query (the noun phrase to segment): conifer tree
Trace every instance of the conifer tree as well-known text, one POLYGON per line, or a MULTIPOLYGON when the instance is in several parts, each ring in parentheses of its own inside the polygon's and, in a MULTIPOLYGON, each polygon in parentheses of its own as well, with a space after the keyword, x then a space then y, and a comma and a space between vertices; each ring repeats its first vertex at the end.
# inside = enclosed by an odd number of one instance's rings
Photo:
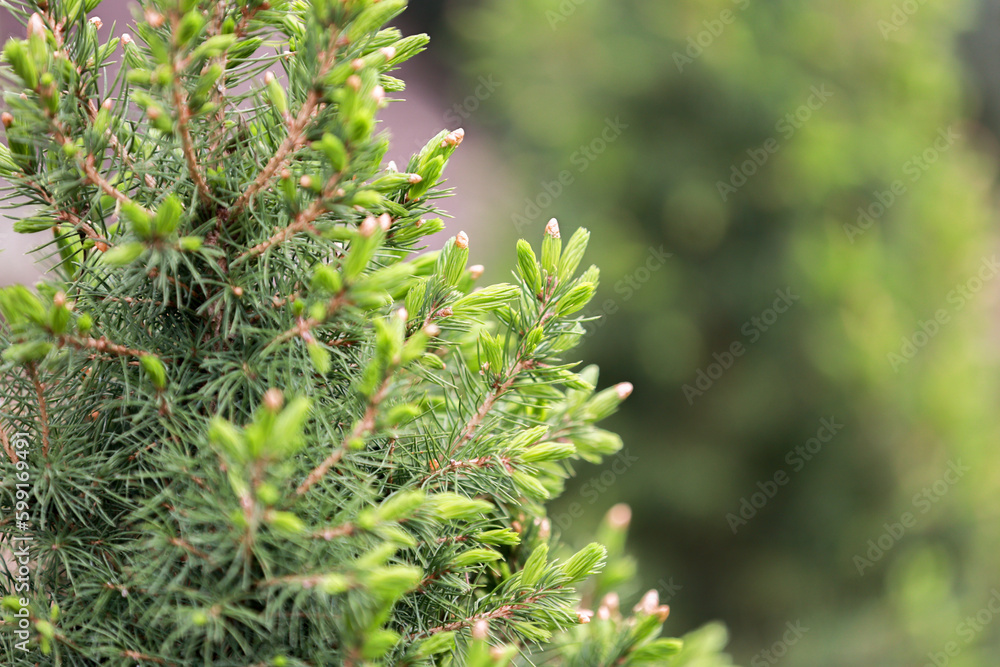
POLYGON ((7 147, 0 152, 9 198, 34 210, 14 223, 16 231, 53 233, 41 252, 54 260, 51 275, 33 291, 21 285, 0 290, 3 360, 0 423, 2 446, 3 664, 229 666, 599 664, 690 664, 717 650, 718 632, 682 641, 657 637, 668 612, 653 591, 624 613, 613 591, 631 567, 621 550, 628 513, 617 507, 605 524, 603 540, 574 552, 555 540, 542 503, 558 494, 576 462, 596 462, 622 447, 619 437, 596 426, 632 391, 626 382, 597 391, 597 369, 575 372, 571 351, 583 332, 581 311, 596 290, 598 269, 580 269, 589 234, 580 228, 564 244, 555 220, 546 227, 539 253, 521 240, 511 283, 474 288, 482 267, 467 266, 470 238, 460 231, 437 252, 424 252, 426 238, 444 229, 433 202, 444 194, 442 170, 463 139, 463 130, 441 131, 401 170, 383 162, 389 139, 377 130, 376 113, 404 84, 389 73, 426 46, 426 35, 405 37, 387 24, 405 8, 405 0, 144 1, 132 31, 101 39, 95 0, 42 0, 13 7, 27 34, 4 45, 7 147))

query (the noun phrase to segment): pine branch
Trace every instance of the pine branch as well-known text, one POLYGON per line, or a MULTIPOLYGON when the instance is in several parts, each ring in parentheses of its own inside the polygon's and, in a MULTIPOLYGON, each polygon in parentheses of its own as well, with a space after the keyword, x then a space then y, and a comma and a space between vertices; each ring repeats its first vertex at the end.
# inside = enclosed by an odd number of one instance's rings
POLYGON ((386 397, 392 382, 393 374, 388 372, 382 383, 369 400, 363 417, 356 424, 349 435, 345 437, 339 447, 320 464, 314 468, 296 490, 296 496, 302 496, 328 472, 330 468, 337 464, 343 456, 349 449, 351 442, 361 437, 373 429, 379 406, 386 397))
POLYGON ((230 220, 234 219, 264 187, 268 185, 271 179, 277 171, 285 166, 291 154, 298 150, 307 140, 305 131, 312 116, 318 107, 321 98, 319 93, 315 90, 311 90, 296 117, 288 126, 288 133, 273 155, 251 184, 229 209, 228 216, 230 220))
POLYGON ((198 192, 201 201, 206 204, 210 204, 213 199, 212 193, 198 163, 195 153, 195 147, 190 132, 189 124, 190 118, 190 112, 185 94, 180 81, 180 72, 175 69, 174 75, 173 92, 174 102, 178 111, 177 130, 182 142, 182 149, 189 172, 198 192))
POLYGON ((334 196, 340 179, 339 172, 330 178, 319 197, 312 202, 308 207, 297 215, 291 224, 276 233, 266 240, 249 249, 237 257, 232 264, 235 267, 249 259, 262 254, 272 247, 285 241, 299 233, 306 231, 315 231, 312 225, 319 217, 327 211, 325 200, 334 196))

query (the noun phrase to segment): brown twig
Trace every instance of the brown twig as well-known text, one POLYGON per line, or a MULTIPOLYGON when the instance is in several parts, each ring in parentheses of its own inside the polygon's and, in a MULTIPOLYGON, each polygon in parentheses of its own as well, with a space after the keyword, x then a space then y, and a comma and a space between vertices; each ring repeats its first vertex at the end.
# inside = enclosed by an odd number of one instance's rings
POLYGON ((198 164, 189 127, 190 113, 185 95, 178 78, 179 73, 175 71, 174 82, 174 101, 178 111, 177 128, 181 138, 182 148, 191 177, 195 184, 202 201, 207 204, 212 202, 212 193, 198 164))
POLYGON ((368 432, 373 428, 378 407, 387 394, 391 384, 392 374, 388 373, 378 390, 371 397, 364 415, 357 423, 349 436, 345 437, 340 446, 325 459, 321 464, 314 468, 296 490, 296 494, 300 497, 304 494, 328 472, 330 468, 340 461, 352 441, 368 432))
POLYGON ((509 391, 522 370, 526 369, 526 363, 522 361, 515 364, 511 369, 506 380, 491 391, 475 414, 467 423, 462 432, 449 446, 449 457, 453 456, 458 450, 472 439, 481 423, 488 415, 497 401, 509 391))
POLYGON ((44 394, 45 385, 39 379, 36 365, 32 362, 27 365, 27 371, 29 376, 33 383, 39 408, 39 419, 42 438, 42 450, 43 458, 47 459, 50 446, 50 432, 47 405, 44 394))
POLYGON ((295 119, 290 123, 288 133, 272 157, 250 185, 229 209, 228 215, 230 219, 240 212, 259 191, 265 187, 276 172, 284 166, 290 154, 299 148, 306 141, 305 128, 321 100, 318 91, 312 90, 308 95, 295 119))

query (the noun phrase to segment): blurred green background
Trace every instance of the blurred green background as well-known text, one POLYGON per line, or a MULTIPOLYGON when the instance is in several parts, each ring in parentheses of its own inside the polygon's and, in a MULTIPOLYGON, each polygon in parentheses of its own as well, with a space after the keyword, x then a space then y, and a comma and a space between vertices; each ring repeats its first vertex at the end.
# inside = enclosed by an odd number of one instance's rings
POLYGON ((466 0, 450 3, 418 2, 408 14, 413 27, 429 31, 436 43, 424 60, 446 124, 493 137, 505 179, 479 184, 495 203, 475 221, 456 220, 487 243, 486 266, 509 267, 516 236, 539 240, 546 220, 557 216, 565 232, 584 225, 594 233, 590 259, 602 268, 602 284, 581 358, 601 364, 603 382, 632 381, 637 389, 613 425, 625 438, 629 453, 601 469, 583 469, 553 511, 556 527, 573 540, 586 540, 606 507, 625 500, 634 510, 631 546, 642 567, 636 590, 657 586, 673 607, 672 628, 677 634, 716 618, 729 624, 736 661, 744 665, 996 666, 1000 657, 1000 548, 997 390, 996 139, 1000 18, 994 6, 965 1, 834 0, 466 0))

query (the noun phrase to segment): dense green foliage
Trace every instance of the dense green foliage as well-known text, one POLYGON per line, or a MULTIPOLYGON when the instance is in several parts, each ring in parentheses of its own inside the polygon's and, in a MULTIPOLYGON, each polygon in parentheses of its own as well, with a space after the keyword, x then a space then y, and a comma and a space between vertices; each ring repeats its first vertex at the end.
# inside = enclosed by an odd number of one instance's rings
POLYGON ((10 81, 4 120, 9 145, 0 158, 13 198, 35 209, 14 224, 19 232, 51 231, 56 273, 34 291, 20 285, 0 291, 3 353, 0 429, 2 437, 3 663, 58 665, 479 665, 704 664, 725 639, 716 627, 682 641, 657 637, 669 610, 651 591, 631 613, 621 613, 613 589, 631 574, 632 563, 622 555, 628 508, 609 513, 601 539, 573 553, 554 539, 542 502, 560 493, 575 461, 596 462, 622 448, 621 438, 596 426, 632 392, 627 382, 596 391, 596 369, 576 373, 567 356, 583 334, 582 312, 599 282, 595 266, 579 272, 589 233, 579 228, 564 244, 555 221, 546 226, 539 255, 524 240, 517 244, 515 281, 474 290, 481 268, 467 266, 469 237, 459 232, 438 252, 420 253, 425 237, 444 228, 431 202, 442 195, 442 171, 464 133, 442 131, 400 171, 382 163, 389 140, 376 132, 376 112, 403 83, 388 74, 427 43, 383 26, 405 8, 405 0, 145 3, 132 37, 104 35, 91 0, 49 0, 17 9, 28 35, 3 47, 10 81))
MULTIPOLYGON (((788 665, 924 665, 955 641, 965 666, 993 665, 1000 645, 996 622, 968 636, 955 628, 986 605, 998 580, 995 564, 996 416, 995 374, 982 323, 997 288, 989 190, 995 168, 969 146, 982 142, 963 105, 961 69, 954 54, 955 37, 969 17, 973 2, 826 1, 808 3, 681 0, 488 0, 479 7, 455 8, 449 19, 461 47, 453 55, 469 74, 466 95, 487 74, 499 84, 471 121, 496 125, 506 157, 523 187, 493 222, 503 235, 533 233, 553 214, 601 231, 596 257, 606 276, 590 312, 616 314, 592 325, 585 352, 606 368, 627 369, 638 390, 617 423, 638 462, 609 484, 586 473, 555 507, 553 518, 622 498, 636 507, 640 561, 681 584, 674 610, 700 618, 723 617, 735 629, 739 656, 756 656, 781 638, 786 622, 801 620, 812 630, 781 659, 788 665), (972 470, 929 501, 914 500, 959 461, 972 470), (901 536, 885 535, 908 511, 918 520, 901 536)), ((592 518, 564 522, 570 532, 585 533, 592 518)))

